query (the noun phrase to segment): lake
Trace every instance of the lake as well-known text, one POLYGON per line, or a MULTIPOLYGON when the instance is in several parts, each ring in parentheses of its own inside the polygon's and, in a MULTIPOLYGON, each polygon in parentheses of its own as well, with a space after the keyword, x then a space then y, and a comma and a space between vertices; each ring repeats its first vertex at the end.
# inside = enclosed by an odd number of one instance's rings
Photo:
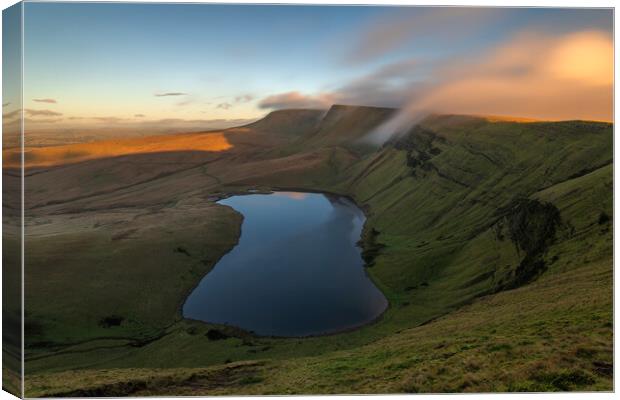
POLYGON ((363 212, 351 201, 342 197, 313 193, 289 192, 276 192, 271 194, 255 194, 234 196, 217 202, 222 205, 230 206, 244 216, 239 243, 218 262, 193 291, 183 305, 183 315, 187 318, 234 326, 266 336, 303 336, 332 333, 358 327, 376 319, 387 308, 387 300, 366 274, 360 248, 356 244, 360 237, 365 218, 363 212))

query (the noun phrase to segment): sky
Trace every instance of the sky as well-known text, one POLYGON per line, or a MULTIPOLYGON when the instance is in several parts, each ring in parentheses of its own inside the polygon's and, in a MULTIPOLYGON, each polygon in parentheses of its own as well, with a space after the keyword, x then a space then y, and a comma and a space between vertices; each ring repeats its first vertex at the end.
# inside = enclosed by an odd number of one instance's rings
MULTIPOLYGON (((303 6, 87 3, 47 3, 29 2, 24 4, 24 115, 28 129, 76 126, 156 126, 167 125, 211 127, 238 125, 280 108, 326 108, 335 103, 403 108, 402 119, 409 119, 421 112, 442 112, 505 115, 546 119, 583 119, 612 120, 613 68, 612 10, 604 9, 448 8, 356 6, 303 6)), ((3 114, 13 111, 5 94, 3 114)))

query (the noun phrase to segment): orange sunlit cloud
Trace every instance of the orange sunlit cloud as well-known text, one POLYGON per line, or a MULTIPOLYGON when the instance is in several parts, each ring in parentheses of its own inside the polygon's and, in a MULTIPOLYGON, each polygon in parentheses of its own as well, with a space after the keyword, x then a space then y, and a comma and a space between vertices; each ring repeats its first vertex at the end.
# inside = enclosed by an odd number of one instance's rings
POLYGON ((580 81, 594 86, 599 85, 608 86, 613 84, 613 69, 614 65, 613 54, 613 43, 605 34, 595 32, 582 32, 567 36, 564 40, 560 41, 549 56, 549 62, 548 66, 550 75, 562 79, 580 81))
POLYGON ((552 120, 571 119, 582 119, 612 121, 613 63, 613 43, 609 37, 597 31, 572 33, 558 39, 552 39, 533 35, 523 35, 504 45, 479 63, 470 66, 466 72, 456 72, 448 76, 446 82, 413 106, 419 108, 445 112, 506 115, 552 120))
POLYGON ((420 96, 416 96, 396 117, 381 127, 369 137, 370 141, 383 140, 392 133, 402 129, 431 112, 440 113, 509 116, 529 119, 552 120, 586 120, 613 121, 613 43, 609 36, 599 31, 582 31, 558 37, 553 37, 531 33, 521 34, 474 61, 448 63, 436 73, 435 79, 437 83, 420 96))

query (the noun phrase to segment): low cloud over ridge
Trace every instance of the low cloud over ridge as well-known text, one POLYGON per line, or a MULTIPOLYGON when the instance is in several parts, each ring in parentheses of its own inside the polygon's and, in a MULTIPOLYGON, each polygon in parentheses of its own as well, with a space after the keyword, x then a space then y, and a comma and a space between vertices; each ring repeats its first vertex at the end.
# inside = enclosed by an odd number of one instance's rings
POLYGON ((531 31, 518 33, 489 49, 430 61, 404 60, 381 66, 373 72, 355 79, 331 91, 317 94, 305 94, 295 91, 271 95, 260 101, 259 107, 271 109, 292 108, 326 108, 335 103, 394 107, 402 109, 393 120, 381 127, 376 134, 381 137, 403 129, 429 113, 443 113, 509 116, 548 120, 578 119, 611 121, 613 117, 613 42, 608 32, 596 30, 584 30, 557 35, 531 31))
POLYGON ((259 107, 263 109, 274 109, 297 108, 323 109, 328 107, 335 102, 333 94, 306 95, 296 91, 292 91, 284 93, 272 95, 265 98, 258 103, 259 107))
POLYGON ((529 32, 517 35, 507 42, 482 55, 462 60, 452 60, 436 71, 433 79, 436 83, 413 95, 398 115, 375 132, 374 137, 384 138, 399 130, 405 129, 421 117, 431 112, 486 115, 500 115, 549 120, 581 119, 611 121, 613 117, 613 43, 608 34, 600 31, 581 31, 554 37, 529 32))

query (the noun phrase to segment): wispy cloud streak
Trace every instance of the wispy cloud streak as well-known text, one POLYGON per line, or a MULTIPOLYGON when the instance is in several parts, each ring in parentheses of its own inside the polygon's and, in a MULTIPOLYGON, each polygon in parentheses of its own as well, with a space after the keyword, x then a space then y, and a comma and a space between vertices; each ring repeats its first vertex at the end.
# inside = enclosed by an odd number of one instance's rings
POLYGON ((64 115, 62 113, 50 110, 49 110, 48 110, 26 109, 25 111, 27 115, 32 117, 43 116, 60 116, 64 115))
POLYGON ((189 93, 179 92, 167 92, 163 93, 157 93, 153 95, 156 97, 167 97, 180 96, 184 96, 188 94, 189 93))

